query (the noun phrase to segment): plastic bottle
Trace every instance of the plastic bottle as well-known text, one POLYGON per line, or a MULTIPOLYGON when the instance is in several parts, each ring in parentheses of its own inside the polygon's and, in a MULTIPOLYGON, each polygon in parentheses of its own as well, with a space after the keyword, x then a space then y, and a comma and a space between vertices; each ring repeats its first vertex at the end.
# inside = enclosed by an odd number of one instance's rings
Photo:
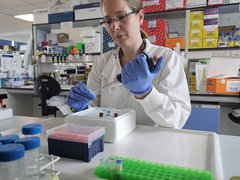
POLYGON ((233 46, 235 47, 239 47, 239 41, 238 37, 234 37, 233 40, 233 46))
POLYGON ((38 180, 39 178, 40 165, 39 164, 39 156, 40 142, 40 138, 38 137, 23 137, 25 138, 21 138, 14 143, 22 144, 24 146, 25 150, 24 163, 25 161, 25 170, 26 180, 38 180))
POLYGON ((11 144, 0 145, 0 176, 6 180, 25 180, 24 160, 24 146, 20 144, 13 144, 15 143, 11 144))
POLYGON ((207 83, 207 79, 206 68, 204 68, 203 71, 202 78, 200 83, 199 92, 202 93, 206 93, 207 91, 206 92, 207 85, 206 87, 207 83))
POLYGON ((234 38, 233 37, 229 37, 228 39, 228 43, 227 47, 233 47, 234 45, 234 38))
POLYGON ((219 34, 218 43, 218 47, 226 47, 227 45, 227 41, 225 37, 223 32, 220 32, 219 34))
POLYGON ((3 144, 8 144, 13 143, 20 138, 19 137, 18 135, 5 135, 0 137, 0 142, 3 144))
POLYGON ((233 36, 235 38, 234 42, 234 46, 240 46, 240 42, 239 44, 240 38, 240 28, 238 28, 240 27, 236 28, 236 30, 233 36))
POLYGON ((26 124, 28 125, 24 125, 22 128, 22 133, 24 136, 25 137, 30 137, 35 136, 40 137, 42 132, 42 125, 40 124, 26 124))
POLYGON ((226 37, 227 43, 227 47, 233 47, 233 39, 232 32, 228 32, 226 37))

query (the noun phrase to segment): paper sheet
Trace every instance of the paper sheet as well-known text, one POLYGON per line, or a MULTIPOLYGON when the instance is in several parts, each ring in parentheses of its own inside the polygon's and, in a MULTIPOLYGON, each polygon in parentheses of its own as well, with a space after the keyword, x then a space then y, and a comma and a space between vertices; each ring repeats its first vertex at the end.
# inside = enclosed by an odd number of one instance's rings
POLYGON ((64 115, 72 114, 72 112, 69 106, 65 103, 65 99, 67 99, 63 96, 55 96, 51 97, 48 101, 47 99, 47 105, 50 106, 56 106, 63 114, 64 115))
POLYGON ((238 57, 211 57, 208 70, 207 77, 219 77, 223 78, 228 77, 238 77, 238 73, 240 65, 240 58, 238 57))

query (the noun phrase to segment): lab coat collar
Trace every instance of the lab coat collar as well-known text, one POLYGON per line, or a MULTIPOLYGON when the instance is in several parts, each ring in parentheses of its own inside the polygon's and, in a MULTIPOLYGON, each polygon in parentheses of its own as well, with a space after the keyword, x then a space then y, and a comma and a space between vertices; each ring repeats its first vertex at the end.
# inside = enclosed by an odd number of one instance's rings
POLYGON ((151 47, 151 44, 149 40, 148 39, 144 39, 145 43, 145 47, 144 52, 149 52, 151 47))

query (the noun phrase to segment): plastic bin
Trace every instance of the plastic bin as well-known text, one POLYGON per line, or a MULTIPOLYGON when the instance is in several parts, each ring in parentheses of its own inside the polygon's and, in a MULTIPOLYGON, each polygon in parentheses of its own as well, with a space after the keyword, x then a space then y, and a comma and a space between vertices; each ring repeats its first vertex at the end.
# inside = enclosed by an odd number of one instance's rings
POLYGON ((70 158, 80 160, 82 160, 86 162, 90 162, 93 157, 100 152, 104 152, 104 137, 105 131, 104 127, 100 127, 78 126, 74 124, 70 124, 69 123, 62 125, 49 130, 47 130, 48 147, 49 153, 50 154, 56 155, 62 157, 70 158))
POLYGON ((73 123, 78 125, 89 126, 104 126, 105 128, 106 133, 104 139, 107 142, 116 142, 120 140, 134 130, 136 126, 136 114, 134 110, 130 109, 121 109, 107 108, 93 107, 86 110, 72 114, 66 117, 65 118, 65 122, 69 123, 73 123), (102 117, 100 117, 100 113, 104 113, 102 117), (117 117, 113 117, 115 113, 117 113, 117 117), (110 114, 107 113, 110 112, 110 114))

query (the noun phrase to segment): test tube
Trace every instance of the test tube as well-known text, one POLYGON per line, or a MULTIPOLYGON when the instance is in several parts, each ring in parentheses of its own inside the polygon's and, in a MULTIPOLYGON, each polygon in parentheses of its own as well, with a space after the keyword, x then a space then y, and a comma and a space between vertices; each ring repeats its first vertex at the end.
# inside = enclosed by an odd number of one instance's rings
POLYGON ((118 171, 122 171, 122 164, 123 164, 121 159, 117 159, 116 163, 117 165, 117 169, 118 171))

